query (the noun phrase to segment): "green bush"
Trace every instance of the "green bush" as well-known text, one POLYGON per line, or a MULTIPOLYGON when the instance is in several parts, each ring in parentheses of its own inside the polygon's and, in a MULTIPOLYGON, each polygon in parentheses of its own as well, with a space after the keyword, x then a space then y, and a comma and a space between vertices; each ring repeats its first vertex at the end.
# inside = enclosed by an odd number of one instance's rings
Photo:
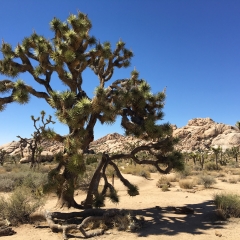
POLYGON ((220 170, 222 169, 218 166, 217 168, 217 165, 213 162, 209 162, 205 164, 205 170, 211 171, 216 170, 220 170))
POLYGON ((29 222, 29 216, 32 212, 36 211, 39 207, 43 205, 44 202, 42 198, 36 196, 29 188, 25 187, 19 187, 15 189, 15 191, 7 199, 2 196, 0 198, 0 208, 1 216, 4 218, 8 219, 11 223, 13 226, 17 225, 21 223, 25 223, 29 222))
POLYGON ((225 219, 229 218, 230 217, 240 217, 240 196, 236 194, 230 193, 219 193, 221 194, 216 194, 214 197, 214 202, 216 206, 218 215, 219 215, 225 219))
POLYGON ((209 175, 200 175, 199 178, 199 184, 203 184, 205 188, 210 188, 213 184, 217 183, 216 182, 215 178, 209 175))

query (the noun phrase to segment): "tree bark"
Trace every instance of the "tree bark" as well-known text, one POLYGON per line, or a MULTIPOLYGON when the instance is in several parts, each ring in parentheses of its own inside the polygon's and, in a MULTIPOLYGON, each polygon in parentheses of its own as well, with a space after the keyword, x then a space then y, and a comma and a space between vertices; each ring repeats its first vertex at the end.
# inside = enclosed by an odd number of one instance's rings
POLYGON ((72 208, 82 209, 83 207, 76 202, 74 198, 74 183, 76 178, 77 177, 72 174, 71 174, 65 169, 63 174, 65 179, 63 184, 61 185, 57 191, 58 199, 58 203, 57 201, 56 207, 61 208, 65 207, 69 208, 74 207, 72 208))
POLYGON ((101 161, 100 161, 98 166, 93 176, 89 186, 87 196, 84 204, 84 208, 92 208, 93 200, 93 194, 97 191, 99 184, 99 183, 101 176, 101 170, 103 169, 104 165, 108 160, 108 156, 104 153, 103 153, 101 161))

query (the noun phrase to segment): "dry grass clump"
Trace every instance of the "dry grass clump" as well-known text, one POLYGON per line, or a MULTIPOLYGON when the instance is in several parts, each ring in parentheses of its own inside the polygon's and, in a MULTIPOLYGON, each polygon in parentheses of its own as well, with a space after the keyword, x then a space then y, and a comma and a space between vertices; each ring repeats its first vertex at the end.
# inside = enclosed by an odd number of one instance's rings
POLYGON ((217 214, 223 218, 224 219, 226 219, 230 217, 240 217, 240 196, 236 194, 230 193, 219 193, 221 194, 216 194, 214 197, 214 201, 217 208, 217 214))
POLYGON ((202 174, 204 175, 199 175, 198 178, 198 183, 204 185, 205 188, 210 188, 213 184, 217 183, 216 182, 215 178, 210 175, 208 175, 202 174))
POLYGON ((194 181, 191 179, 181 179, 179 182, 179 186, 184 189, 192 189, 195 185, 194 181))
POLYGON ((167 178, 169 182, 178 182, 179 180, 178 176, 175 174, 173 175, 168 175, 167 178))
POLYGON ((138 176, 141 176, 148 179, 149 178, 151 177, 150 171, 145 167, 147 166, 137 165, 136 166, 131 164, 127 166, 125 166, 127 167, 123 169, 120 171, 126 174, 130 174, 138 176))
POLYGON ((156 184, 157 187, 162 189, 162 191, 169 191, 169 186, 170 188, 171 184, 169 180, 166 176, 162 176, 158 181, 156 184))

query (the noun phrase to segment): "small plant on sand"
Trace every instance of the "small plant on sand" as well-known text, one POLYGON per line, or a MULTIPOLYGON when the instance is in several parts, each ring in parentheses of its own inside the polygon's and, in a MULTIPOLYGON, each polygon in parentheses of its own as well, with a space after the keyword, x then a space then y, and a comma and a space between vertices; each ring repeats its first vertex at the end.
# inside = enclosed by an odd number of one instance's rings
POLYGON ((179 181, 179 186, 184 189, 192 189, 195 185, 193 181, 194 180, 188 179, 183 179, 179 181))
POLYGON ((214 202, 217 208, 217 214, 223 218, 226 219, 230 217, 240 217, 240 196, 236 194, 230 193, 219 193, 221 194, 216 194, 214 197, 214 202))
POLYGON ((165 185, 162 185, 161 190, 164 192, 169 191, 169 186, 167 184, 163 184, 165 185))
POLYGON ((209 188, 214 184, 216 183, 216 180, 214 179, 215 178, 209 175, 207 175, 203 174, 205 175, 200 175, 198 180, 199 184, 203 184, 205 188, 209 188))
POLYGON ((158 181, 156 184, 157 187, 160 188, 165 188, 166 190, 166 186, 169 187, 171 186, 171 184, 167 177, 166 176, 162 176, 158 181))
POLYGON ((32 192, 29 188, 23 187, 18 187, 12 194, 9 198, 0 197, 0 208, 1 216, 6 219, 10 221, 12 225, 17 225, 21 223, 25 223, 29 222, 29 215, 35 211, 41 206, 42 206, 44 202, 42 198, 32 193, 32 192))

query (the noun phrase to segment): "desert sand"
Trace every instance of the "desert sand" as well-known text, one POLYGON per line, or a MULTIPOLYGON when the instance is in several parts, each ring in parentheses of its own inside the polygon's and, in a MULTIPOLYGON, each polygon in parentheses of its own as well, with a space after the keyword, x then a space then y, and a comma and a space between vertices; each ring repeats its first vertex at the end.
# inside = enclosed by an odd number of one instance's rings
MULTIPOLYGON (((117 178, 114 185, 117 190, 120 197, 120 203, 116 205, 107 200, 105 208, 111 208, 128 209, 139 216, 143 216, 145 220, 142 228, 134 233, 128 232, 118 231, 114 229, 107 230, 104 235, 93 237, 92 239, 118 240, 127 239, 144 239, 155 240, 159 239, 166 240, 176 239, 187 240, 191 239, 198 240, 215 239, 222 238, 230 240, 240 239, 240 219, 232 219, 225 221, 218 218, 215 212, 215 207, 213 203, 213 195, 220 192, 232 192, 240 194, 240 183, 235 184, 231 184, 227 182, 223 182, 218 179, 211 189, 205 189, 200 185, 193 191, 186 190, 180 188, 178 182, 174 183, 172 187, 170 187, 170 191, 164 192, 155 186, 161 175, 157 173, 152 173, 150 179, 146 179, 141 177, 130 175, 123 175, 133 183, 139 186, 140 195, 133 197, 128 196, 125 188, 117 178), (177 214, 173 211, 173 207, 182 207, 186 206, 194 209, 194 214, 177 214)), ((11 236, 1 237, 5 240, 58 240, 62 239, 62 233, 53 233, 48 227, 36 228, 32 225, 26 225, 28 224, 13 228, 17 234, 11 236)), ((50 211, 60 211, 54 207, 57 200, 55 196, 49 196, 44 208, 50 211)), ((77 189, 75 199, 79 202, 83 200, 86 195, 77 189)), ((70 239, 83 239, 81 233, 71 234, 70 239)), ((67 212, 76 211, 76 209, 63 209, 67 212)))

